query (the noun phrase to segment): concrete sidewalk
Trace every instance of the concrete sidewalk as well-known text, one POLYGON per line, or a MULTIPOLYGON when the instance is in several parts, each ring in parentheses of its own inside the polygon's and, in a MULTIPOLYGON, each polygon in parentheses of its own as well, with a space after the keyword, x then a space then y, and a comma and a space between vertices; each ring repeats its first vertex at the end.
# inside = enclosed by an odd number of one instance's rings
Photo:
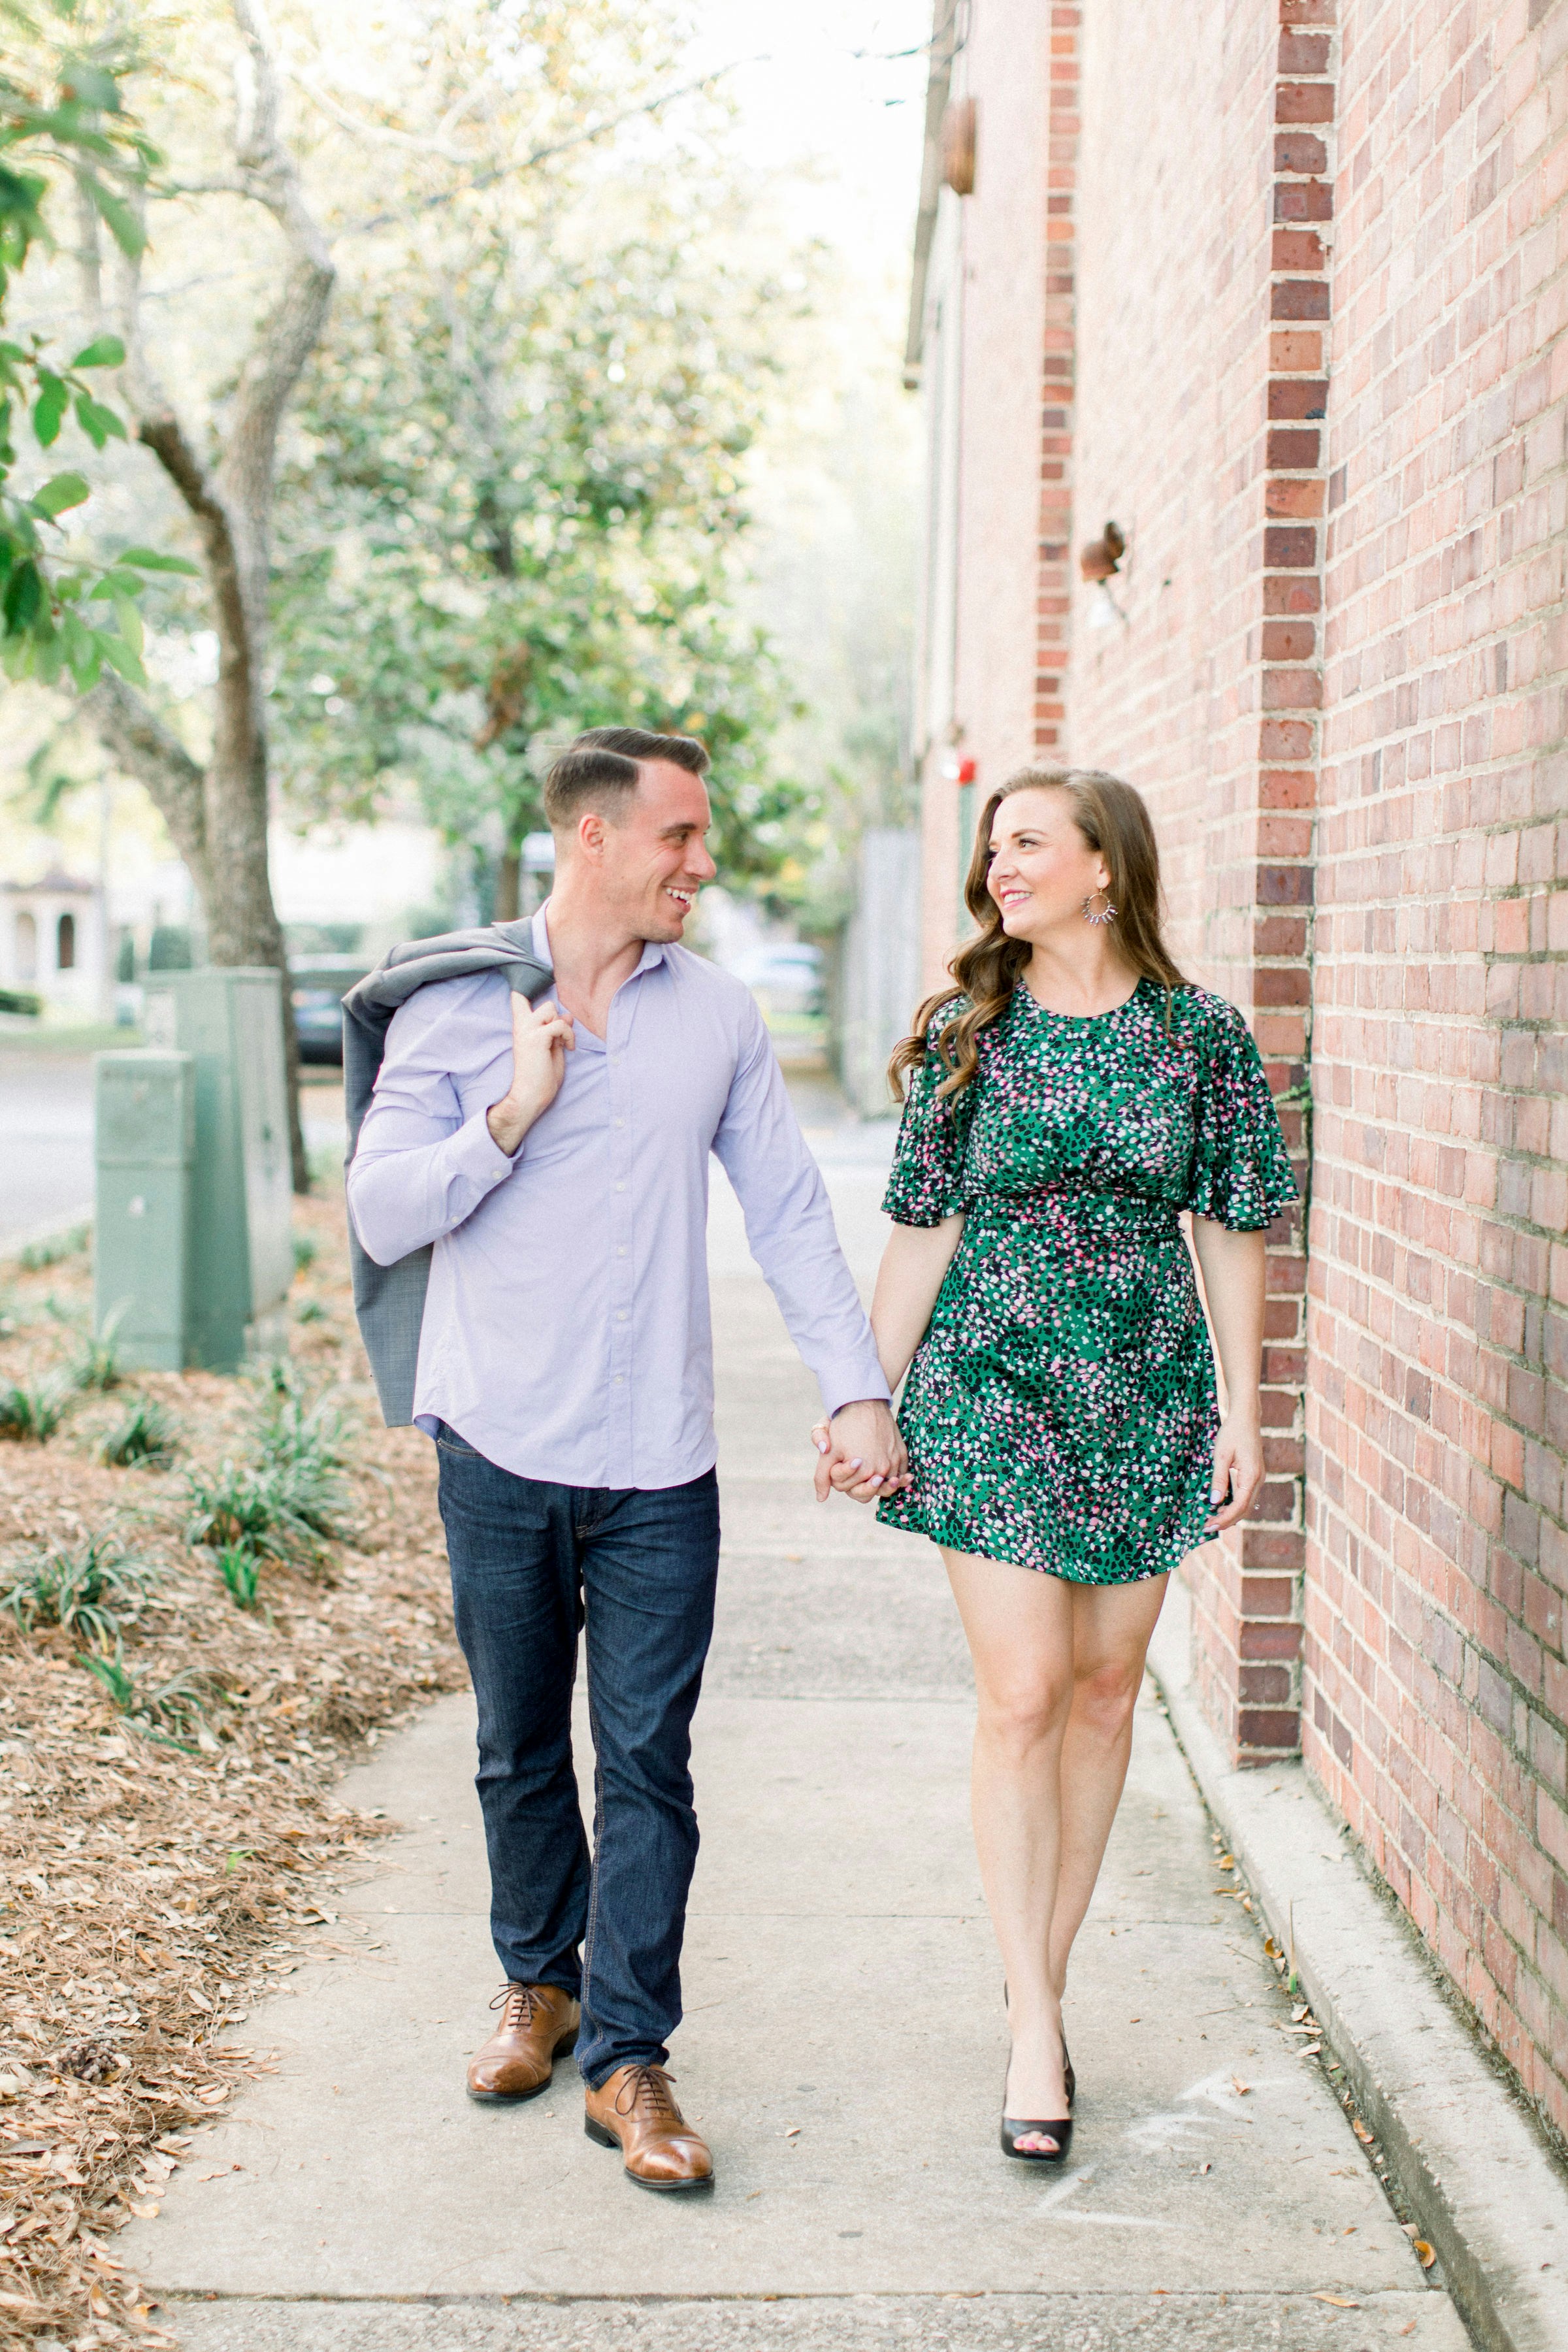
MULTIPOLYGON (((1468 2340, 1446 2294, 1425 2277, 1338 2105, 1301 2045, 1251 1928, 1216 1893, 1206 1819, 1162 1711, 1151 1697, 1140 1712, 1132 1780, 1068 1995, 1080 2109, 1070 2168, 1009 2166, 995 2146, 1005 2044, 997 1968, 967 1823, 968 1667, 936 1554, 840 1501, 819 1510, 806 1484, 814 1397, 721 1196, 713 1220, 725 1550, 720 1628, 699 1727, 698 1784, 704 1834, 685 1965, 688 2013, 672 2057, 682 2102, 716 2149, 715 2194, 675 2205, 637 2192, 581 2130, 581 2084, 563 2063, 551 2094, 517 2110, 470 2105, 461 2080, 494 1987, 467 1698, 443 1701, 349 1780, 344 1793, 408 1824, 346 1902, 376 1948, 317 1956, 243 2030, 279 2066, 200 2141, 155 2221, 134 2225, 117 2250, 163 2298, 163 2317, 195 2352, 421 2352, 465 2347, 587 2352, 629 2340, 672 2352, 759 2347, 1152 2347, 1458 2352, 1468 2340)), ((829 1171, 847 1242, 866 1272, 879 1243, 876 1142, 849 1138, 829 1171)))

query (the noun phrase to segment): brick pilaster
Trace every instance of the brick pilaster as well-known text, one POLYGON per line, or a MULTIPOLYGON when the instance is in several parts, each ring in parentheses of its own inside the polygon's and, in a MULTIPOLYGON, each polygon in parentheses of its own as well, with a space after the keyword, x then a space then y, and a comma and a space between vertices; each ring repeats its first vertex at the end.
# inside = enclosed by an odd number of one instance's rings
POLYGON ((1051 0, 1048 68, 1046 284, 1041 380, 1041 447, 1033 748, 1038 752, 1061 757, 1065 740, 1065 688, 1071 603, 1071 458, 1073 426, 1076 274, 1076 177, 1079 137, 1081 5, 1051 0))
POLYGON ((1254 1027, 1278 1102, 1304 1202, 1269 1234, 1264 1381, 1267 1482, 1257 1516, 1242 1531, 1237 1748, 1241 1760, 1261 1761, 1300 1746, 1302 1579, 1305 1562, 1304 1450, 1307 1202, 1310 1176, 1310 1070, 1314 820, 1320 751, 1326 476, 1324 459, 1329 311, 1335 0, 1281 0, 1275 104, 1273 209, 1261 588, 1257 889, 1254 919, 1254 1027))

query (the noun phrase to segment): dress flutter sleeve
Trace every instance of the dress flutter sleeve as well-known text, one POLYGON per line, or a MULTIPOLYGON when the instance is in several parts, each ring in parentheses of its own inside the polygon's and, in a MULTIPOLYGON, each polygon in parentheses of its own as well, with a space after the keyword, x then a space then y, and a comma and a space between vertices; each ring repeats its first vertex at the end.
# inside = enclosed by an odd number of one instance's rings
POLYGON ((956 1097, 940 1097, 938 1090, 951 1070, 936 1048, 936 1039, 963 1007, 948 1004, 927 1028, 925 1059, 909 1077, 907 1096, 882 1209, 896 1223, 930 1228, 962 1208, 963 1165, 974 1084, 956 1097))
POLYGON ((1219 1006, 1203 1053, 1194 1121, 1194 1146, 1184 1207, 1237 1232, 1264 1229, 1298 1194, 1278 1116, 1256 1045, 1242 1013, 1227 1003, 1219 1006))

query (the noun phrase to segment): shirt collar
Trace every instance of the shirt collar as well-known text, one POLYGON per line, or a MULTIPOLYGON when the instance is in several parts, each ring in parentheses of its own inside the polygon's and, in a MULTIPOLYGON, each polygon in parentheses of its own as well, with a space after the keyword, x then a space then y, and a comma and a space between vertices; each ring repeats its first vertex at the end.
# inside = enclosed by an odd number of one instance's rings
MULTIPOLYGON (((554 967, 546 919, 550 902, 548 898, 536 911, 532 919, 532 945, 535 955, 553 971, 554 967)), ((663 964, 666 959, 666 949, 662 943, 645 942, 641 958, 630 977, 635 978, 663 964)))

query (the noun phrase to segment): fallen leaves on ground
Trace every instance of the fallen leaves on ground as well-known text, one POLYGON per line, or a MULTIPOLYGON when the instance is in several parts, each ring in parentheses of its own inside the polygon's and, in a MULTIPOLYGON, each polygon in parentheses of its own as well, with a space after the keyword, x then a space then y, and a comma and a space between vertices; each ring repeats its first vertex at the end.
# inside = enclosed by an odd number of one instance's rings
MULTIPOLYGON (((287 1973, 302 1939, 330 1918, 329 1874, 351 1874, 388 1825, 339 1805, 332 1783, 363 1740, 464 1679, 451 1629, 428 1446, 416 1432, 382 1430, 350 1308, 341 1202, 300 1202, 295 1224, 318 1254, 294 1286, 293 1358, 311 1387, 331 1385, 361 1423, 351 1458, 353 1540, 325 1545, 314 1570, 264 1564, 256 1612, 235 1607, 208 1548, 186 1549, 183 1473, 240 1453, 256 1410, 256 1383, 208 1374, 130 1374, 108 1394, 81 1393, 48 1444, 0 1444, 0 1576, 37 1550, 78 1546, 109 1530, 160 1575, 124 1622, 123 1664, 145 1690, 174 1685, 193 1696, 195 1709, 160 1738, 117 1714, 110 1691, 79 1664, 88 1645, 57 1628, 28 1633, 0 1613, 0 2346, 47 2330, 96 2346, 168 2345, 109 2242, 130 2213, 151 2214, 178 2165, 201 2152, 192 2137, 263 2063, 229 2036, 268 1977, 287 1973), (105 1433, 141 1400, 158 1403, 174 1423, 180 1451, 168 1469, 107 1467, 99 1456, 105 1433)), ((82 1344, 90 1282, 85 1255, 28 1274, 5 1268, 0 1283, 0 1381, 50 1379, 82 1344)))

